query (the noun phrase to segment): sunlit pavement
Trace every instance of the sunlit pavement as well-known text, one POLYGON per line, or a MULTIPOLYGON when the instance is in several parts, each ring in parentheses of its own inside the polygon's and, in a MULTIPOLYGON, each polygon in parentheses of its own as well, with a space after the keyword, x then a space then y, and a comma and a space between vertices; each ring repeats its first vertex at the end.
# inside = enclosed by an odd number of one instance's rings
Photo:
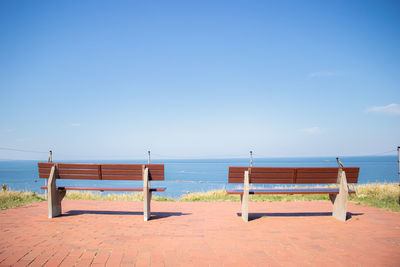
POLYGON ((331 217, 332 205, 328 201, 249 203, 250 222, 246 223, 240 218, 240 202, 201 203, 181 202, 152 202, 152 220, 143 222, 143 206, 142 202, 63 200, 63 216, 52 219, 47 218, 47 202, 8 210, 0 211, 0 265, 63 266, 116 266, 120 265, 153 266, 329 266, 380 266, 385 265, 400 266, 400 214, 354 204, 350 202, 348 211, 352 218, 343 223, 331 217))

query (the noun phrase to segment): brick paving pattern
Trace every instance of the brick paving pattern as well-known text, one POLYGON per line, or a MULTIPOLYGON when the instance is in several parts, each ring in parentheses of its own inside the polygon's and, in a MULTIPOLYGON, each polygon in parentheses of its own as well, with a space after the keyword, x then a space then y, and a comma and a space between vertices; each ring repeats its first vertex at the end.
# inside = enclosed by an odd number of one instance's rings
POLYGON ((352 218, 344 223, 331 218, 332 205, 326 201, 301 202, 249 203, 250 223, 244 223, 239 216, 241 204, 237 202, 207 203, 173 202, 152 202, 152 220, 144 223, 142 211, 144 205, 140 202, 63 200, 63 216, 53 219, 47 219, 47 203, 43 202, 35 205, 0 211, 0 266, 189 266, 322 266, 400 266, 400 214, 350 203, 349 208, 352 218))

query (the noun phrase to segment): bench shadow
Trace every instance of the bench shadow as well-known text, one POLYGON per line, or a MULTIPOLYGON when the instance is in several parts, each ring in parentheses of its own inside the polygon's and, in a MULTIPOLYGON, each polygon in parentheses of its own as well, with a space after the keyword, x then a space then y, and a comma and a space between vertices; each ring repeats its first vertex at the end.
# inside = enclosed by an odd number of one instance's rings
MULTIPOLYGON (((143 212, 120 211, 113 211, 93 210, 70 210, 62 214, 63 217, 68 216, 77 216, 85 214, 107 215, 137 215, 144 216, 143 212)), ((151 212, 151 215, 150 220, 159 219, 178 216, 182 216, 191 215, 191 213, 173 212, 151 212)))
MULTIPOLYGON (((249 221, 255 220, 264 217, 304 217, 325 216, 332 216, 332 212, 296 212, 292 213, 249 213, 248 216, 249 221)), ((347 212, 346 219, 347 220, 353 217, 354 216, 359 216, 365 214, 363 213, 355 213, 347 212)), ((237 216, 241 217, 241 213, 237 213, 237 216)))

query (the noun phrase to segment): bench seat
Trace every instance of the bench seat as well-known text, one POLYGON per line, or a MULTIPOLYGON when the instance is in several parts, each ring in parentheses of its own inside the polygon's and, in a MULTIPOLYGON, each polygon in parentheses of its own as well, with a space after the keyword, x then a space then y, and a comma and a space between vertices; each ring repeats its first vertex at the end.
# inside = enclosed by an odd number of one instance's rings
MULTIPOLYGON (((58 190, 76 190, 99 191, 143 191, 143 188, 106 188, 94 187, 90 187, 70 186, 60 187, 62 186, 58 187, 55 188, 58 190)), ((166 189, 166 187, 160 187, 158 188, 150 188, 148 189, 152 192, 164 192, 166 189)), ((44 186, 40 188, 43 189, 48 189, 48 188, 44 186)))
POLYGON ((240 196, 242 208, 241 216, 244 221, 248 223, 248 209, 249 195, 262 194, 287 194, 291 195, 296 194, 328 194, 331 201, 334 207, 332 214, 333 217, 342 221, 346 221, 347 215, 348 195, 356 193, 355 189, 351 190, 347 183, 358 183, 359 167, 343 167, 339 159, 337 159, 339 166, 338 168, 330 167, 237 167, 239 166, 229 167, 228 183, 243 183, 243 189, 226 190, 228 194, 235 194, 240 196), (298 185, 301 184, 324 184, 324 187, 306 188, 291 187, 290 185, 298 185), (252 184, 275 184, 275 186, 280 188, 266 188, 254 189, 252 184), (282 188, 282 184, 287 184, 289 188, 282 188), (335 187, 330 188, 331 184, 336 184, 335 187))
POLYGON ((49 213, 49 218, 53 218, 62 215, 61 203, 68 190, 107 191, 130 191, 143 192, 143 207, 144 221, 149 220, 151 215, 150 206, 153 192, 162 192, 167 189, 164 187, 150 187, 150 181, 164 181, 164 164, 98 164, 76 163, 66 163, 38 162, 39 178, 48 179, 48 183, 41 189, 47 189, 47 194, 49 213), (129 185, 123 185, 126 187, 121 187, 110 185, 105 186, 97 183, 103 180, 106 181, 143 181, 143 187, 137 187, 133 183, 131 188, 129 185), (88 185, 73 185, 57 186, 56 181, 60 179, 73 180, 81 180, 96 181, 96 184, 88 185))
MULTIPOLYGON (((311 188, 309 189, 305 188, 301 189, 297 188, 286 188, 284 189, 249 189, 249 194, 303 194, 339 194, 339 188, 311 188)), ((242 189, 234 189, 232 190, 227 190, 228 195, 229 194, 237 194, 241 195, 244 193, 242 189)), ((349 189, 347 193, 352 194, 356 193, 355 191, 349 189)))

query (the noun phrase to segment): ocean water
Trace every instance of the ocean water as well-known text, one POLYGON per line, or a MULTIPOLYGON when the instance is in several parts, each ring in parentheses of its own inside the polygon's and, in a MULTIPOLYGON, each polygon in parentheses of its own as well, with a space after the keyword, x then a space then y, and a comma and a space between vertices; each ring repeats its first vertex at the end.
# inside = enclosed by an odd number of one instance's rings
MULTIPOLYGON (((161 163, 165 164, 165 181, 159 181, 151 182, 151 186, 158 186, 167 187, 166 192, 157 192, 156 195, 177 198, 189 192, 203 192, 215 189, 228 189, 240 186, 239 184, 227 184, 229 166, 249 166, 249 159, 193 159, 173 160, 169 159, 167 160, 152 160, 152 163, 161 163)), ((399 182, 397 156, 367 156, 363 157, 342 157, 341 160, 345 167, 360 167, 359 182, 362 184, 376 182, 399 182)), ((39 188, 44 185, 44 179, 39 179, 38 174, 37 161, 0 161, 0 184, 6 184, 8 188, 15 190, 32 191, 40 193, 45 192, 39 188)), ((253 159, 253 166, 264 167, 338 167, 334 157, 319 157, 317 158, 257 158, 253 159)), ((109 181, 65 180, 61 179, 57 181, 57 185, 80 185, 103 186, 128 186, 137 187, 143 184, 139 181, 109 181)), ((111 161, 67 161, 69 162, 92 163, 137 163, 141 164, 148 163, 144 160, 133 160, 111 161)), ((111 192, 105 192, 101 194, 106 194, 111 192)), ((267 187, 272 185, 264 185, 267 187)))

